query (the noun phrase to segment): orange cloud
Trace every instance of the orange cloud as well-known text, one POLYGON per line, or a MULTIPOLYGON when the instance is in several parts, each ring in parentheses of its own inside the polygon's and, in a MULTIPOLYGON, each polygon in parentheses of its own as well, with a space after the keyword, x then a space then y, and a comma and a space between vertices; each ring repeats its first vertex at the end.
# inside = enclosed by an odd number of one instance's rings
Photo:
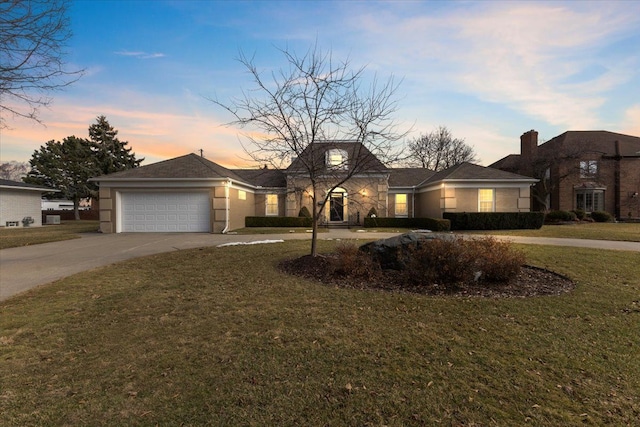
POLYGON ((45 126, 26 120, 17 119, 10 123, 11 129, 3 129, 0 138, 3 161, 13 160, 26 161, 30 158, 33 152, 50 140, 61 140, 68 136, 88 137, 88 129, 98 115, 105 115, 113 127, 117 130, 120 140, 127 141, 138 157, 146 157, 145 164, 152 160, 156 161, 203 150, 206 156, 212 160, 222 156, 230 162, 236 162, 243 152, 235 129, 224 126, 213 118, 200 115, 188 115, 115 108, 110 106, 84 106, 72 104, 56 104, 55 110, 43 112, 42 118, 45 126))
POLYGON ((622 129, 623 133, 636 136, 640 136, 640 104, 637 104, 628 109, 625 113, 625 118, 622 129))

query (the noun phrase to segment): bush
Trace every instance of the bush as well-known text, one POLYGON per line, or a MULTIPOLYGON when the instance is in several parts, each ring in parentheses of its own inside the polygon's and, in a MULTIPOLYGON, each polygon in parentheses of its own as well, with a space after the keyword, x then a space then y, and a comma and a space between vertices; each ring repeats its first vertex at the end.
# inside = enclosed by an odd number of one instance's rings
POLYGON ((364 227, 367 228, 379 227, 390 228, 403 228, 426 229, 433 231, 450 231, 450 221, 441 219, 429 218, 408 218, 368 217, 364 219, 364 227))
POLYGON ((468 240, 459 237, 453 240, 447 240, 435 239, 408 251, 406 255, 407 261, 406 267, 403 273, 408 280, 415 284, 429 286, 436 284, 442 285, 449 290, 461 283, 470 283, 477 280, 486 283, 506 282, 516 277, 525 259, 522 253, 513 249, 509 243, 499 241, 491 237, 468 240))
POLYGON ((577 219, 581 221, 585 219, 586 215, 586 213, 584 210, 580 209, 577 209, 572 211, 575 215, 577 219))
POLYGON ((305 217, 255 217, 247 216, 245 219, 245 227, 312 227, 312 219, 305 217))
POLYGON ((445 212, 442 217, 451 221, 450 230, 495 230, 518 229, 538 229, 542 227, 544 220, 544 214, 540 212, 464 212, 460 213, 452 212, 445 212))
POLYGON ((576 220, 576 214, 569 211, 557 210, 555 211, 551 211, 546 214, 545 218, 545 222, 549 223, 562 222, 568 222, 576 220))
POLYGON ((477 239, 466 242, 471 246, 472 253, 476 254, 477 260, 477 267, 482 273, 480 280, 491 282, 506 282, 518 275, 521 267, 525 261, 524 255, 521 251, 514 249, 509 243, 490 237, 477 239))
POLYGON ((612 215, 605 211, 595 211, 590 214, 590 215, 592 219, 596 222, 609 222, 613 220, 613 219, 612 215))
POLYGON ((424 245, 408 250, 406 257, 406 267, 402 272, 408 281, 417 285, 430 286, 437 284, 444 285, 450 287, 462 282, 468 282, 473 280, 474 276, 473 260, 468 250, 468 246, 464 245, 462 237, 452 241, 435 239, 424 245))
POLYGON ((306 206, 303 206, 300 210, 298 216, 299 217, 311 218, 311 214, 306 206))
POLYGON ((370 279, 376 276, 380 271, 380 267, 369 254, 359 250, 358 246, 351 242, 347 243, 340 242, 336 248, 336 257, 330 261, 333 269, 333 273, 341 276, 362 279, 370 279))

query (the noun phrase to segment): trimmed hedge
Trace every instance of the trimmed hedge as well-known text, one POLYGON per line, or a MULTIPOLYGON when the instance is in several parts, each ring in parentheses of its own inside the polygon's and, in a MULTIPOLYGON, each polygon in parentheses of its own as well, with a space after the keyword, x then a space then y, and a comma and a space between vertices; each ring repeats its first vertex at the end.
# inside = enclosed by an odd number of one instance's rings
POLYGON ((390 228, 396 227, 401 228, 413 228, 428 229, 432 231, 450 231, 450 221, 445 219, 425 218, 401 218, 379 217, 366 217, 364 220, 364 228, 371 228, 377 227, 390 228))
POLYGON ((307 207, 305 206, 303 206, 300 210, 298 216, 301 217, 311 218, 312 216, 307 207))
POLYGON ((519 229, 538 229, 542 227, 545 215, 541 212, 492 212, 466 213, 444 212, 443 217, 451 221, 451 230, 496 230, 519 229))
POLYGON ((577 214, 570 211, 556 210, 554 211, 550 211, 546 213, 545 218, 545 222, 551 222, 549 223, 558 222, 569 222, 577 220, 577 214))
POLYGON ((308 217, 283 217, 273 216, 265 217, 247 216, 245 219, 245 227, 312 227, 312 219, 308 217))
POLYGON ((605 211, 593 211, 595 212, 591 212, 590 217, 596 222, 609 222, 613 220, 613 216, 607 212, 605 211))
POLYGON ((576 219, 581 221, 585 219, 586 215, 586 211, 580 209, 576 209, 572 211, 576 216, 576 219))

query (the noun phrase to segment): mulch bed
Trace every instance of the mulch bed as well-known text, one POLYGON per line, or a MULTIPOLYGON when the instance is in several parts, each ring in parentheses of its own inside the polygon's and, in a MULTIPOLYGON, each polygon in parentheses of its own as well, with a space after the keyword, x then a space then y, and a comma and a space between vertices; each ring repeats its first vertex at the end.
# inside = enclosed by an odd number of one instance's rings
POLYGON ((524 265, 516 278, 506 283, 489 283, 479 282, 459 284, 453 287, 447 287, 436 284, 429 286, 420 286, 407 283, 400 272, 392 270, 382 271, 367 278, 353 277, 335 273, 332 262, 333 254, 314 257, 308 255, 293 259, 284 261, 279 264, 280 269, 289 274, 316 280, 328 285, 350 288, 378 290, 394 292, 406 292, 430 295, 472 296, 487 297, 526 297, 548 295, 558 295, 569 292, 574 289, 575 283, 566 277, 545 269, 524 265))

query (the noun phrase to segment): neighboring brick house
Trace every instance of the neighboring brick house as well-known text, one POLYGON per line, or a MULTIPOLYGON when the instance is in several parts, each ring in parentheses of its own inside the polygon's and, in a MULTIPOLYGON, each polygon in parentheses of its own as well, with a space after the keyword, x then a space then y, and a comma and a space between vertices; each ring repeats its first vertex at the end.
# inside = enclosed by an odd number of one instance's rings
POLYGON ((606 211, 619 219, 629 217, 640 217, 640 137, 604 131, 568 131, 538 146, 538 132, 531 130, 521 135, 521 154, 508 156, 494 163, 490 167, 539 178, 539 182, 532 189, 532 210, 573 210, 580 209, 587 212, 606 211))
POLYGON ((106 233, 121 232, 205 232, 222 233, 243 227, 246 216, 298 216, 303 206, 313 212, 310 166, 316 183, 317 200, 329 197, 321 216, 323 225, 360 225, 373 207, 379 217, 424 217, 441 218, 443 212, 508 212, 529 211, 530 186, 537 181, 529 177, 466 163, 438 172, 417 168, 388 168, 362 144, 343 141, 319 142, 293 160, 287 169, 228 169, 202 157, 192 154, 96 178, 99 185, 101 230, 106 233))

